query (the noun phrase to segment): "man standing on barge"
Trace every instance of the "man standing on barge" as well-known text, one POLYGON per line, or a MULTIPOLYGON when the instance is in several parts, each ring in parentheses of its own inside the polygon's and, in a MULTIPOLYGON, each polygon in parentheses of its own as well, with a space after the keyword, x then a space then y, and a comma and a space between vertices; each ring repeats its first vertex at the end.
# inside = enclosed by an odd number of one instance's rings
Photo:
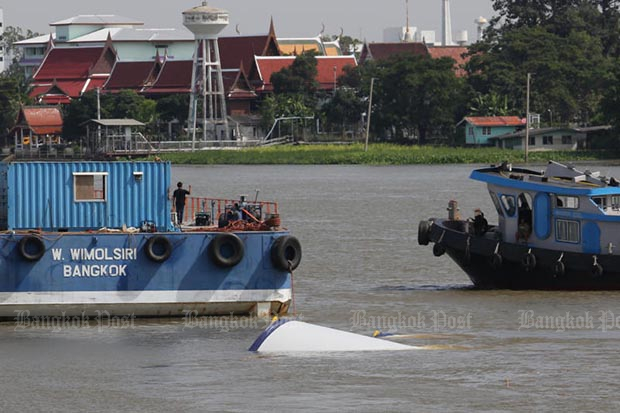
POLYGON ((180 225, 182 224, 186 199, 186 196, 191 194, 191 185, 189 185, 189 190, 184 189, 182 182, 177 182, 177 189, 173 193, 172 198, 174 201, 176 210, 177 218, 177 224, 180 225))

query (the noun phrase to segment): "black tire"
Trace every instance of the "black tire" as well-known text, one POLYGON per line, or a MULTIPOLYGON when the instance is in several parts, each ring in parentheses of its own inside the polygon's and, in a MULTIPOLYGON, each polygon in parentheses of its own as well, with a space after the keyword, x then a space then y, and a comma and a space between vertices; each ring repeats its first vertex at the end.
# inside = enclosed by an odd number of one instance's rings
POLYGON ((238 264, 243 259, 245 251, 243 241, 236 235, 232 233, 223 233, 216 235, 209 245, 208 250, 209 255, 216 265, 220 267, 232 267, 238 264))
POLYGON ((43 240, 39 237, 33 235, 29 235, 24 237, 19 241, 18 246, 19 251, 23 258, 28 261, 37 261, 42 257, 46 250, 43 240))
POLYGON ((556 261, 553 268, 554 276, 559 278, 564 277, 564 276, 566 272, 565 264, 564 263, 560 261, 556 261))
POLYGON ((594 264, 592 268, 592 276, 595 278, 601 277, 603 275, 604 271, 602 265, 597 263, 598 264, 594 264))
POLYGON ((503 257, 498 253, 494 253, 490 258, 490 265, 493 270, 497 270, 501 268, 503 264, 503 257))
POLYGON ((437 257, 439 257, 443 255, 446 251, 446 249, 442 244, 438 243, 435 243, 433 247, 433 255, 437 257))
POLYGON ((282 271, 295 270, 300 264, 302 256, 302 250, 300 242, 295 236, 286 235, 278 238, 273 244, 271 250, 271 257, 274 267, 282 271))
POLYGON ((430 235, 431 223, 427 220, 423 220, 419 222, 418 233, 418 241, 419 245, 428 245, 430 241, 430 235))
POLYGON ((161 235, 157 235, 148 239, 145 245, 145 252, 148 258, 155 262, 160 263, 166 261, 170 256, 172 252, 172 246, 169 240, 165 236, 161 235))
POLYGON ((523 258, 521 262, 522 266, 526 272, 528 272, 534 270, 536 266, 536 259, 535 255, 531 253, 527 253, 523 258))

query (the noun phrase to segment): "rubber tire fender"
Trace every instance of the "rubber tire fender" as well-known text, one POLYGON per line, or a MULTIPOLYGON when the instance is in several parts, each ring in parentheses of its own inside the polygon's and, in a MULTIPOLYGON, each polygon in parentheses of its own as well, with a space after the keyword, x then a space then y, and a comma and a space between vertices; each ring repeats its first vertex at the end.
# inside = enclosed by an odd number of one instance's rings
POLYGON ((147 240, 144 249, 146 254, 148 258, 155 262, 160 263, 166 261, 170 256, 172 252, 172 245, 169 239, 162 235, 155 235, 147 240))
POLYGON ((536 258, 534 254, 532 253, 528 253, 523 256, 523 257, 521 261, 522 267, 528 272, 534 270, 536 266, 536 258))
POLYGON ((28 261, 38 261, 44 254, 46 250, 43 240, 39 237, 32 235, 27 235, 20 239, 18 245, 18 249, 23 258, 28 261))
POLYGON ((300 264, 302 256, 302 250, 300 242, 295 236, 285 235, 276 239, 271 248, 271 260, 274 267, 282 271, 295 270, 300 264))
POLYGON ((566 272, 565 264, 561 261, 557 261, 554 263, 553 272, 555 277, 564 277, 564 276, 566 272))
POLYGON ((419 245, 428 245, 430 241, 430 236, 429 236, 431 228, 431 223, 427 220, 423 220, 419 222, 418 231, 418 241, 419 245))
POLYGON ((208 253, 210 257, 217 266, 225 268, 237 265, 243 258, 245 253, 244 242, 235 234, 226 232, 228 233, 221 233, 215 236, 208 246, 208 253), (229 255, 223 253, 223 250, 229 250, 233 253, 229 255))
POLYGON ((490 258, 490 265, 493 270, 497 270, 501 268, 503 264, 503 257, 498 253, 493 253, 490 258))
POLYGON ((446 248, 440 243, 435 243, 433 247, 433 255, 437 257, 439 257, 443 255, 446 251, 446 248))
POLYGON ((591 271, 592 271, 592 276, 595 278, 601 277, 603 275, 604 271, 604 270, 601 264, 597 263, 598 264, 594 264, 591 271))

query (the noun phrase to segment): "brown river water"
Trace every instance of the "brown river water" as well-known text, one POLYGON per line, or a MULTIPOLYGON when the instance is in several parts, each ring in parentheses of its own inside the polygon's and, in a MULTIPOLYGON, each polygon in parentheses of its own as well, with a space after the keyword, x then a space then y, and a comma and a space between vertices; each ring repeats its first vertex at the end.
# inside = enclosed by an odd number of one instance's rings
MULTIPOLYGON (((104 317, 78 325, 30 326, 14 322, 0 323, 0 411, 102 411, 160 412, 181 411, 410 411, 433 412, 462 411, 489 412, 514 411, 619 411, 618 384, 620 377, 620 292, 584 292, 476 291, 466 276, 447 256, 434 258, 431 248, 417 245, 417 228, 419 220, 446 214, 448 200, 458 200, 463 216, 473 216, 473 209, 480 206, 492 224, 497 218, 484 184, 467 179, 474 165, 380 167, 358 166, 243 166, 173 167, 173 181, 182 180, 196 195, 233 198, 243 193, 253 198, 257 187, 263 200, 278 200, 283 223, 302 241, 304 259, 294 275, 295 311, 304 321, 367 335, 377 329, 402 335, 392 339, 423 348, 411 351, 332 354, 262 355, 246 351, 265 326, 264 320, 226 317, 190 319, 111 320, 104 317)), ((602 174, 620 176, 620 168, 597 165, 602 174)))

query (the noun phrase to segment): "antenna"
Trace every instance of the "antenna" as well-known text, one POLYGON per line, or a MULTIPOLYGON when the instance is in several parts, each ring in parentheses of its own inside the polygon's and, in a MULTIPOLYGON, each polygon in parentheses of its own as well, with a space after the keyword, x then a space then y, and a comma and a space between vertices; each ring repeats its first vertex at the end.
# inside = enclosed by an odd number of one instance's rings
POLYGON ((414 39, 412 39, 412 34, 410 33, 409 24, 409 6, 408 8, 409 1, 405 0, 406 10, 406 24, 405 33, 403 39, 404 42, 410 42, 414 39))

